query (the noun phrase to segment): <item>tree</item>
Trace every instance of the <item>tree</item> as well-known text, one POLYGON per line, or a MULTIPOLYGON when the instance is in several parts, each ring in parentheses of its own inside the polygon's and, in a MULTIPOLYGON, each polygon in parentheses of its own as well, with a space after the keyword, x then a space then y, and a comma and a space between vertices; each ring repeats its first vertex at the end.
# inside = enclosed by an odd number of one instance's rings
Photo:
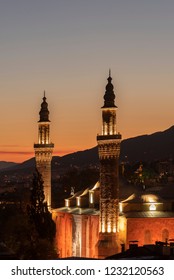
MULTIPOLYGON (((31 239, 33 251, 34 252, 35 252, 37 247, 43 247, 38 244, 44 244, 42 243, 49 245, 46 247, 51 248, 51 244, 54 251, 53 244, 56 231, 56 227, 54 221, 52 220, 52 216, 48 209, 47 202, 44 201, 45 198, 44 193, 44 188, 43 183, 42 176, 36 168, 36 171, 33 175, 33 182, 32 186, 31 191, 30 205, 28 207, 28 211, 29 219, 31 226, 32 230, 32 234, 31 239)), ((37 258, 39 256, 41 252, 39 253, 37 249, 37 258)), ((55 255, 50 253, 49 253, 49 255, 55 255)))
POLYGON ((30 195, 30 203, 27 208, 21 208, 17 203, 15 204, 0 205, 0 240, 3 240, 7 247, 13 251, 17 259, 23 259, 27 260, 36 259, 56 259, 57 255, 54 244, 55 229, 55 225, 52 219, 51 214, 48 210, 47 204, 44 200, 43 182, 42 177, 37 169, 33 177, 33 183, 30 195))
POLYGON ((47 202, 44 201, 45 198, 44 193, 43 183, 42 176, 36 168, 36 172, 33 175, 33 185, 31 191, 31 198, 30 200, 31 202, 28 208, 28 211, 31 223, 34 225, 39 237, 41 238, 45 238, 52 242, 55 236, 56 229, 54 221, 52 220, 52 216, 48 209, 47 202))

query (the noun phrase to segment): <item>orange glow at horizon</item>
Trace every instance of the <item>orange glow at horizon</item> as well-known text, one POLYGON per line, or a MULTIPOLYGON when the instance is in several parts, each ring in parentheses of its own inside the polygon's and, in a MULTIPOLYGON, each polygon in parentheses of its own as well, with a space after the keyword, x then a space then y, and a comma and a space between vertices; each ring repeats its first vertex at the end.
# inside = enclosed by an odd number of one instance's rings
POLYGON ((174 124, 174 113, 173 109, 174 99, 174 85, 173 80, 174 58, 173 54, 174 42, 173 32, 174 26, 173 15, 174 1, 166 5, 165 1, 137 1, 136 5, 132 5, 131 1, 112 1, 111 5, 106 1, 85 1, 85 4, 80 1, 43 1, 21 1, 17 4, 13 1, 3 1, 0 11, 1 17, 0 31, 2 39, 0 57, 1 64, 0 103, 0 161, 22 162, 34 156, 33 142, 37 143, 39 112, 44 90, 47 98, 51 124, 50 137, 55 146, 53 155, 63 155, 91 148, 97 145, 96 134, 102 132, 102 114, 101 109, 110 67, 113 86, 116 97, 117 113, 117 131, 121 134, 123 139, 145 134, 150 134, 167 129, 174 124))
MULTIPOLYGON (((0 161, 5 161, 10 162, 21 163, 34 157, 35 157, 35 155, 34 151, 2 151, 1 149, 0 154, 0 161)), ((80 149, 78 150, 70 150, 54 151, 53 153, 53 157, 55 156, 59 156, 61 157, 68 154, 74 153, 78 151, 80 151, 80 149)))

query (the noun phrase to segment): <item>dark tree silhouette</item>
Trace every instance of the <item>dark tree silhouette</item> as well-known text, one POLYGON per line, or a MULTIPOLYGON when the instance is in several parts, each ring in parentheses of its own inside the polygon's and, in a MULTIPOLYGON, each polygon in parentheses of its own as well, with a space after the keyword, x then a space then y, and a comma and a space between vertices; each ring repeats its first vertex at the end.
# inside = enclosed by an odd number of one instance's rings
POLYGON ((44 201, 45 197, 44 194, 44 189, 42 176, 36 168, 36 172, 33 175, 33 183, 31 191, 30 205, 28 207, 28 212, 30 221, 32 225, 35 230, 35 235, 38 235, 38 238, 46 239, 51 242, 53 242, 55 235, 56 229, 54 221, 52 220, 52 216, 48 209, 47 202, 44 201))
MULTIPOLYGON (((57 253, 55 249, 54 237, 55 235, 55 223, 53 222, 51 214, 48 210, 47 204, 48 203, 44 202, 45 196, 44 198, 43 182, 41 174, 36 170, 36 171, 33 177, 33 183, 30 195, 30 203, 27 208, 21 208, 18 204, 0 205, 0 239, 3 240, 6 246, 15 253, 16 259, 23 259, 27 260, 34 259, 57 259, 57 253)), ((25 196, 23 203, 27 204, 26 203, 25 196)))

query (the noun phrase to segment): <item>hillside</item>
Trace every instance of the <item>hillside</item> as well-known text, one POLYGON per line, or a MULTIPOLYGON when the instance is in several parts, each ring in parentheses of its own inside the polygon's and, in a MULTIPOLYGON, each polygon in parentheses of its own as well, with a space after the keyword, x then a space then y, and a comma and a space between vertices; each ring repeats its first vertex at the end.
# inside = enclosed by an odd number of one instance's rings
POLYGON ((174 126, 173 126, 168 129, 162 132, 157 132, 150 135, 144 135, 132 138, 127 139, 122 141, 121 147, 121 151, 120 160, 122 161, 127 159, 130 162, 143 161, 147 161, 162 160, 170 158, 174 158, 174 126))
POLYGON ((14 167, 19 164, 12 162, 0 161, 0 170, 3 169, 7 168, 14 167))
MULTIPOLYGON (((157 132, 150 135, 144 135, 131 138, 121 141, 121 148, 120 161, 127 161, 133 163, 139 161, 147 161, 162 160, 170 158, 174 158, 174 125, 168 129, 162 132, 157 132)), ((61 157, 57 156, 54 156, 52 162, 52 172, 63 169, 67 169, 72 166, 81 167, 87 167, 91 165, 98 165, 98 151, 97 146, 90 149, 69 154, 61 157)), ((23 172, 25 173, 33 171, 35 166, 35 160, 36 159, 32 158, 20 164, 10 163, 6 163, 0 162, 0 167, 4 165, 5 172, 23 172)), ((3 168, 1 167, 1 172, 3 168)))

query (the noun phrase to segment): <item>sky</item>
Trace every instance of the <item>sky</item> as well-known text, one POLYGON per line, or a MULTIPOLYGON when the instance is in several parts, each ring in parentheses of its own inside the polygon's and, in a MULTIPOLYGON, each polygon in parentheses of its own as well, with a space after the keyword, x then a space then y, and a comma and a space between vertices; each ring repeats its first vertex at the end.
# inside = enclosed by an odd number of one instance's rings
POLYGON ((101 132, 101 108, 110 67, 116 96, 117 112, 117 127, 123 139, 165 130, 174 124, 174 18, 174 0, 168 0, 87 0, 0 0, 0 128, 1 132, 0 143, 0 160, 22 162, 34 156, 33 144, 37 143, 39 112, 44 90, 45 90, 50 113, 51 127, 51 141, 55 144, 54 155, 62 155, 96 146, 96 135, 101 132))

